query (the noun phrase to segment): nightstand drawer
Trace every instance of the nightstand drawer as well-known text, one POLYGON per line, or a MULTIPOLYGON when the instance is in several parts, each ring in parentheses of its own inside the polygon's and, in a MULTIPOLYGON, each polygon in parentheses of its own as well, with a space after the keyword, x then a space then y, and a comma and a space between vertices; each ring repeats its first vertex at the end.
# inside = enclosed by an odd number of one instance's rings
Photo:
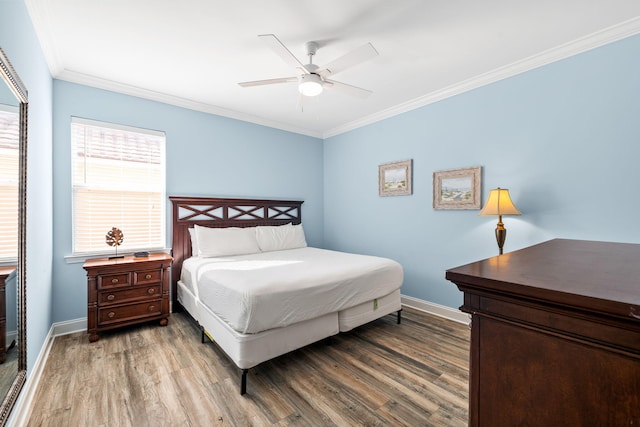
POLYGON ((112 307, 99 308, 98 325, 104 325, 114 323, 126 322, 131 320, 149 317, 158 316, 162 314, 161 307, 161 300, 148 301, 149 302, 112 307))
POLYGON ((101 275, 97 276, 98 288, 102 289, 107 288, 121 287, 125 287, 130 285, 130 277, 129 273, 119 273, 117 274, 101 275))
POLYGON ((98 302, 99 306, 122 303, 153 298, 154 299, 158 298, 161 293, 161 288, 160 283, 154 286, 140 287, 135 287, 122 290, 103 291, 99 293, 98 302))
POLYGON ((136 271, 133 273, 134 277, 134 282, 133 280, 134 285, 141 285, 160 282, 161 278, 162 270, 160 269, 154 269, 156 270, 140 271, 136 271))

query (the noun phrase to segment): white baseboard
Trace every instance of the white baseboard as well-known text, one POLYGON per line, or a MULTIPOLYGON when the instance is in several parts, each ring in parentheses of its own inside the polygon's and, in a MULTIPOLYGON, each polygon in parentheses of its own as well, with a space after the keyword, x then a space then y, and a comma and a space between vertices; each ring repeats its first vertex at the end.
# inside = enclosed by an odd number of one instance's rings
POLYGON ((79 319, 56 323, 52 324, 36 361, 26 380, 22 390, 7 421, 7 426, 11 427, 13 426, 18 427, 27 425, 31 412, 36 391, 43 374, 50 351, 55 337, 81 331, 86 331, 87 327, 87 318, 79 319))
POLYGON ((52 325, 54 337, 65 335, 78 332, 87 331, 87 317, 61 322, 57 322, 52 325))
MULTIPOLYGON (((55 337, 77 332, 86 331, 87 327, 87 318, 80 318, 63 322, 59 322, 52 324, 43 346, 33 368, 27 377, 24 387, 7 421, 7 426, 12 427, 25 426, 28 422, 37 388, 42 377, 43 371, 55 337)), ((459 310, 423 300, 403 295, 402 294, 401 301, 403 305, 454 321, 465 324, 469 324, 470 320, 468 314, 464 313, 459 310)))
POLYGON ((403 295, 401 297, 402 304, 406 306, 454 321, 468 325, 470 321, 469 315, 459 310, 444 306, 431 302, 403 295))
POLYGON ((7 421, 7 426, 13 426, 18 427, 27 425, 31 411, 34 397, 39 383, 42 377, 48 356, 55 338, 53 334, 54 326, 52 325, 45 339, 44 343, 33 367, 31 371, 27 376, 25 383, 21 392, 7 421))

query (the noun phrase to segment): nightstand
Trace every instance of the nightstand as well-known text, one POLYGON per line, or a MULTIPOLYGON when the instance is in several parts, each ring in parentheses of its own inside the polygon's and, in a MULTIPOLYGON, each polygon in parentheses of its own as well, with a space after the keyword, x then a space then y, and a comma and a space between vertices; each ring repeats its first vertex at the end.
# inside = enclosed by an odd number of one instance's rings
POLYGON ((169 292, 170 274, 169 269, 173 258, 166 254, 152 254, 147 257, 136 258, 132 256, 110 259, 106 258, 87 260, 83 266, 87 273, 88 297, 88 324, 89 342, 96 342, 99 338, 99 332, 124 326, 155 320, 159 320, 160 326, 167 326, 169 314, 169 292))

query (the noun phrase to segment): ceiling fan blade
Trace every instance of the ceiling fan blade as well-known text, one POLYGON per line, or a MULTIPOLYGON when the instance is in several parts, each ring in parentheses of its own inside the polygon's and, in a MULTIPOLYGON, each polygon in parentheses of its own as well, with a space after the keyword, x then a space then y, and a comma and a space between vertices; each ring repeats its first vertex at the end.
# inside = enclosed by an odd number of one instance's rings
POLYGON ((264 85, 276 84, 294 82, 298 81, 298 77, 288 77, 284 78, 280 78, 263 80, 244 82, 237 83, 243 87, 248 87, 264 85))
POLYGON ((332 76, 351 67, 373 58, 379 54, 370 42, 360 47, 336 59, 325 65, 322 69, 317 71, 317 73, 324 77, 332 76))
POLYGON ((324 87, 330 89, 334 89, 344 93, 348 95, 364 99, 368 97, 373 93, 371 91, 361 88, 332 80, 324 79, 324 87))
POLYGON ((275 35, 271 34, 258 35, 264 42, 268 44, 271 49, 277 54, 289 65, 294 68, 298 69, 305 74, 309 74, 309 71, 305 67, 288 49, 275 35))

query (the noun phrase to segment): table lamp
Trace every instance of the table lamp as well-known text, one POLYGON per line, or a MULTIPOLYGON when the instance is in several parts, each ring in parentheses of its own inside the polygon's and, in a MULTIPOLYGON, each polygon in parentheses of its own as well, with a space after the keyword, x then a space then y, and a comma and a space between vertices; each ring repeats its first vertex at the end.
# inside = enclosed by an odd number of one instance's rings
POLYGON ((480 216, 497 216, 499 217, 495 233, 500 255, 503 255, 503 248, 506 237, 506 230, 502 221, 502 215, 520 215, 521 213, 514 205, 510 197, 508 189, 502 189, 498 187, 498 188, 490 190, 490 191, 487 201, 482 209, 479 213, 480 216))

